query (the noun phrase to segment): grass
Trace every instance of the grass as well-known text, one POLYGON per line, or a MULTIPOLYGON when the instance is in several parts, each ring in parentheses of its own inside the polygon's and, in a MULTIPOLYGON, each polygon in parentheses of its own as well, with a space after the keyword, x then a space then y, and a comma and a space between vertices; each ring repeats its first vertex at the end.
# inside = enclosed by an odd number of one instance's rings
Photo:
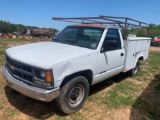
MULTIPOLYGON (((97 119, 118 119, 124 115, 121 114, 125 113, 125 117, 121 119, 133 119, 133 116, 137 116, 137 120, 141 115, 145 116, 150 119, 158 120, 160 117, 160 74, 160 52, 150 52, 148 61, 142 62, 141 63, 139 74, 133 78, 122 74, 115 77, 109 79, 91 87, 90 94, 85 104, 81 110, 71 115, 66 116, 60 112, 55 106, 53 102, 49 103, 45 103, 26 97, 6 86, 5 78, 0 73, 0 115, 1 119, 21 119, 22 116, 29 120, 42 119, 51 119, 60 120, 64 119, 68 120, 72 119, 74 120, 97 119), (134 115, 135 111, 140 115, 134 115), (130 112, 125 111, 129 108, 130 112)), ((5 51, 8 45, 14 42, 18 42, 24 44, 22 40, 16 39, 8 39, 0 38, 0 64, 1 66, 5 64, 5 51)))
POLYGON ((156 75, 158 76, 155 76, 155 80, 158 81, 159 84, 154 88, 156 89, 154 90, 158 90, 156 91, 160 92, 160 83, 159 83, 160 81, 160 75, 156 75))
POLYGON ((13 39, 9 38, 0 38, 0 42, 23 42, 25 41, 17 38, 13 39))
POLYGON ((5 54, 6 46, 7 46, 5 42, 0 39, 0 65, 4 65, 5 63, 5 54))
POLYGON ((152 110, 150 105, 144 100, 140 98, 139 97, 135 103, 135 107, 140 110, 142 111, 140 112, 143 112, 147 114, 152 118, 153 118, 157 119, 158 114, 157 111, 152 110))
POLYGON ((14 115, 16 111, 13 109, 8 108, 4 110, 6 111, 5 112, 8 117, 9 117, 14 115))
POLYGON ((0 50, 0 55, 4 55, 5 54, 5 50, 0 50))
POLYGON ((159 84, 154 88, 159 91, 160 91, 160 84, 159 84))
POLYGON ((137 89, 136 88, 137 86, 132 82, 128 81, 124 81, 118 84, 112 89, 107 92, 106 95, 103 100, 104 104, 105 104, 110 107, 114 108, 118 108, 123 107, 129 105, 133 105, 134 101, 134 95, 137 89))
POLYGON ((150 55, 150 59, 148 61, 151 67, 151 68, 156 69, 160 68, 160 66, 158 66, 160 62, 160 53, 158 52, 154 52, 156 53, 151 53, 150 55))

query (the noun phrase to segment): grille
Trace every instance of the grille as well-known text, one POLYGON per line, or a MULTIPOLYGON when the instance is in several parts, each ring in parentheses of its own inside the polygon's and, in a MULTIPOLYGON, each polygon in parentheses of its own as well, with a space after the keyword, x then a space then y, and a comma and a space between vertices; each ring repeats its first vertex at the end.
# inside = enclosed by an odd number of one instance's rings
POLYGON ((15 78, 21 81, 28 82, 32 82, 33 81, 32 76, 32 68, 31 67, 24 64, 18 61, 12 59, 6 55, 6 63, 7 69, 10 75, 15 78))

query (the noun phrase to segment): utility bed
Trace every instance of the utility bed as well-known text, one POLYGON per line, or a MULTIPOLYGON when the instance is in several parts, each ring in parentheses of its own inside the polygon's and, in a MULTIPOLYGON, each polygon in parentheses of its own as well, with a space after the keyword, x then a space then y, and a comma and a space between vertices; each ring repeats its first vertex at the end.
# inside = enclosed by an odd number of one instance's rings
POLYGON ((127 37, 126 41, 125 39, 124 42, 124 46, 126 54, 126 56, 124 68, 124 72, 125 72, 132 69, 136 64, 138 60, 139 57, 141 60, 145 60, 148 59, 148 56, 150 44, 151 38, 143 37, 127 37))

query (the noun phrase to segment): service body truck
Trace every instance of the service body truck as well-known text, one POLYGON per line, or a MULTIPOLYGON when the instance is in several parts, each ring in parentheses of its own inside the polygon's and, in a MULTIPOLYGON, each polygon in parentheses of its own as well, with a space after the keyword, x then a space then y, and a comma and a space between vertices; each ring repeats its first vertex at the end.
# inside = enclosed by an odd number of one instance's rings
POLYGON ((57 107, 66 114, 70 114, 79 110, 83 106, 86 99, 89 93, 90 86, 97 83, 107 79, 118 74, 122 72, 129 72, 133 76, 137 74, 139 69, 139 61, 148 59, 149 48, 151 39, 146 37, 128 37, 125 39, 123 39, 120 29, 116 27, 108 27, 104 25, 94 24, 78 24, 74 25, 69 25, 56 36, 53 41, 47 42, 43 42, 35 43, 13 47, 6 50, 6 65, 2 69, 7 82, 10 87, 19 92, 25 95, 30 97, 41 101, 48 102, 55 100, 57 107))

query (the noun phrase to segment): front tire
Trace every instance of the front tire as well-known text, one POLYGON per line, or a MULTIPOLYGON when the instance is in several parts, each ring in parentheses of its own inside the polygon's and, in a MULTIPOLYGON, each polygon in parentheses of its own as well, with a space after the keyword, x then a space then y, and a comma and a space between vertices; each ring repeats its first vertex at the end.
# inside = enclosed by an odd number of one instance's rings
POLYGON ((71 114, 79 110, 84 104, 88 96, 89 92, 89 85, 88 81, 85 77, 81 76, 77 76, 79 77, 76 77, 72 79, 68 82, 62 87, 60 96, 55 100, 56 104, 56 105, 60 110, 66 114, 71 114))

